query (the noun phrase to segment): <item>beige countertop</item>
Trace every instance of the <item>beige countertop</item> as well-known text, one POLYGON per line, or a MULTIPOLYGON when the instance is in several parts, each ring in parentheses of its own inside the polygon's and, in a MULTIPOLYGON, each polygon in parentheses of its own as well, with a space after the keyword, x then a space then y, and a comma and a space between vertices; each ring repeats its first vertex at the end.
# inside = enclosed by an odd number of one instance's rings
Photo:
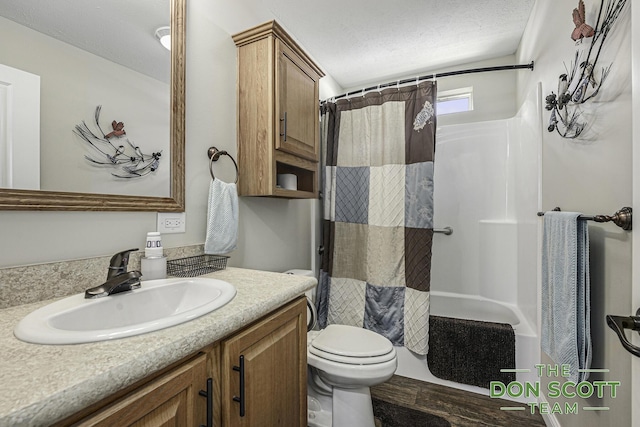
POLYGON ((0 310, 0 426, 45 426, 64 418, 122 389, 226 336, 302 294, 316 284, 315 278, 235 268, 230 268, 205 276, 227 281, 237 287, 237 294, 233 300, 218 310, 183 324, 138 336, 96 343, 69 345, 39 345, 22 342, 14 337, 13 330, 17 323, 30 312, 53 301, 44 301, 0 310))

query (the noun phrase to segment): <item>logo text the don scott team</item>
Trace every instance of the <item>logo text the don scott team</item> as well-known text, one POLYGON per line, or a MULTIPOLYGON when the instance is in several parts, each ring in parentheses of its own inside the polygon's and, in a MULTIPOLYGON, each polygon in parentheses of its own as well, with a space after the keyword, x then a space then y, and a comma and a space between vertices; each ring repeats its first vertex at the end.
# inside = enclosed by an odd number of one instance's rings
MULTIPOLYGON (((606 396, 615 398, 617 394, 617 388, 621 385, 620 381, 585 381, 577 382, 566 380, 550 380, 543 389, 540 381, 530 382, 513 381, 505 385, 502 381, 490 381, 490 398, 497 398, 535 398, 536 401, 527 403, 529 409, 532 414, 537 410, 543 414, 563 414, 578 414, 578 402, 549 403, 537 401, 542 394, 542 389, 547 399, 556 399, 560 398, 571 399, 578 398, 587 399, 595 395, 600 399, 606 396)), ((539 364, 535 366, 539 378, 545 377, 550 378, 570 378, 571 365, 551 365, 539 364)), ((609 410, 605 407, 584 407, 583 410, 609 410)), ((505 410, 525 409, 526 408, 504 407, 505 410)))

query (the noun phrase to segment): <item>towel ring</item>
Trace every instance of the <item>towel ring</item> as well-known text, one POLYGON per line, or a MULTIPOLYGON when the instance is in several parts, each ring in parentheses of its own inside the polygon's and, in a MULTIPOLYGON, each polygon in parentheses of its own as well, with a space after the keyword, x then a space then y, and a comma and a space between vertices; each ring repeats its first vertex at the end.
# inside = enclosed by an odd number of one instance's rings
POLYGON ((235 167, 236 172, 236 176, 235 183, 239 182, 238 181, 239 173, 238 166, 235 160, 228 152, 224 150, 220 151, 215 147, 213 146, 208 149, 207 154, 210 160, 209 165, 210 173, 213 180, 216 180, 213 170, 213 162, 218 161, 221 155, 225 155, 229 157, 232 161, 235 167))

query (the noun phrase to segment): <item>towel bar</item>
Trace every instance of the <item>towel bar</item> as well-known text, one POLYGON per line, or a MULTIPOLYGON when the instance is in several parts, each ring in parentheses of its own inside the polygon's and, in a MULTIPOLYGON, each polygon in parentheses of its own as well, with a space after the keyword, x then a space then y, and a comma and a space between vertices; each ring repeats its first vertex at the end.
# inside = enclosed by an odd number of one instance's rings
MULTIPOLYGON (((584 220, 590 220, 601 223, 608 222, 612 222, 616 225, 624 230, 632 230, 632 207, 623 207, 612 215, 580 215, 577 219, 584 220)), ((537 215, 540 216, 544 216, 545 212, 538 212, 537 215)), ((552 210, 555 211, 562 211, 558 206, 552 210)))
POLYGON ((238 166, 235 160, 227 151, 223 150, 219 150, 213 146, 208 149, 207 154, 210 160, 209 167, 211 176, 214 181, 216 179, 213 172, 213 163, 219 159, 221 155, 225 155, 229 157, 232 161, 235 167, 236 172, 236 176, 235 183, 239 182, 238 181, 239 173, 238 166))

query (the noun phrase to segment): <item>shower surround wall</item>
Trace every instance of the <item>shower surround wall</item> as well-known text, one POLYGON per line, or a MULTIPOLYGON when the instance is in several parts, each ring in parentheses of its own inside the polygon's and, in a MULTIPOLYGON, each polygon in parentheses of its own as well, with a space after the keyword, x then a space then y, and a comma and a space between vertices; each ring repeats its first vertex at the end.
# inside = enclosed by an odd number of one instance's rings
POLYGON ((436 228, 451 226, 455 231, 450 237, 442 234, 434 236, 432 272, 433 290, 478 296, 518 306, 529 323, 536 325, 536 246, 538 219, 536 215, 538 208, 538 189, 540 136, 540 118, 539 95, 535 90, 529 96, 516 116, 510 119, 445 126, 438 128, 434 177, 434 222, 436 228))
MULTIPOLYGON (((433 241, 431 274, 432 280, 431 313, 444 316, 509 323, 513 325, 516 333, 516 368, 531 369, 532 373, 518 373, 518 381, 536 381, 534 364, 539 363, 538 353, 539 343, 537 324, 538 281, 537 277, 539 220, 535 213, 539 210, 539 182, 541 134, 541 113, 540 88, 535 88, 526 99, 515 118, 444 126, 438 129, 434 173, 434 228, 450 226, 454 229, 453 235, 436 234, 433 241), (474 310, 460 310, 456 313, 448 312, 445 307, 474 307, 474 310)), ((488 390, 439 380, 429 373, 425 361, 404 349, 400 349, 398 374, 414 378, 488 394, 488 390)))

